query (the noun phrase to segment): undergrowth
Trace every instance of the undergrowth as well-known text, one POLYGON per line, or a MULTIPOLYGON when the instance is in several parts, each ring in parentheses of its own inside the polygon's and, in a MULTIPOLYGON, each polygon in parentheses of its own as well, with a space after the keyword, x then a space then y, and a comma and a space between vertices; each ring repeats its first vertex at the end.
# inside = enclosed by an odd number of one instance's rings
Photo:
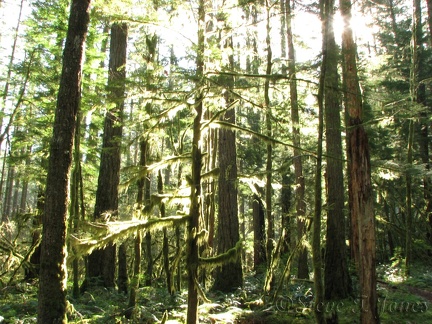
MULTIPOLYGON (((284 323, 314 323, 313 311, 318 307, 328 318, 343 324, 354 324, 359 322, 361 307, 361 299, 355 296, 339 301, 327 302, 323 305, 314 305, 312 282, 292 280, 280 295, 275 300, 271 294, 262 295, 263 278, 256 276, 247 276, 244 287, 231 294, 225 294, 217 292, 208 292, 207 296, 212 303, 201 304, 199 308, 199 322, 204 324, 209 323, 225 323, 250 324, 269 323, 273 324, 284 323)), ((128 301, 128 296, 106 288, 94 288, 84 293, 77 299, 69 298, 68 317, 70 323, 160 323, 164 317, 165 323, 184 323, 186 318, 187 294, 184 290, 171 296, 164 287, 140 287, 137 303, 138 307, 133 319, 127 320, 124 316, 128 301)), ((378 307, 381 323, 432 323, 432 290, 428 290, 432 283, 432 273, 429 266, 420 264, 415 267, 411 277, 399 279, 400 270, 391 265, 382 265, 377 269, 379 278, 378 287, 379 302, 378 307)), ((0 286, 0 323, 36 323, 37 311, 37 281, 31 283, 17 282, 0 286)))

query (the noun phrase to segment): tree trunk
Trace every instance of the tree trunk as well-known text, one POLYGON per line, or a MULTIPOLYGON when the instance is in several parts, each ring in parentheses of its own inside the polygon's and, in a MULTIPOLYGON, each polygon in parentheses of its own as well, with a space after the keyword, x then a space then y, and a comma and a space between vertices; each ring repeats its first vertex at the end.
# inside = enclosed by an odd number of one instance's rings
MULTIPOLYGON (((82 113, 78 112, 77 117, 77 123, 75 135, 75 143, 73 157, 73 164, 74 164, 72 172, 70 190, 70 209, 69 230, 75 233, 78 229, 78 225, 80 216, 79 190, 81 161, 80 145, 81 131, 80 133, 82 119, 81 117, 82 113)), ((79 280, 79 258, 74 258, 72 266, 73 278, 73 297, 78 298, 80 293, 79 280)))
POLYGON ((40 262, 41 252, 41 246, 39 241, 42 233, 39 229, 40 225, 42 225, 42 216, 44 212, 44 208, 45 200, 44 192, 40 189, 39 189, 37 197, 36 210, 36 214, 33 220, 32 224, 33 228, 32 235, 32 247, 35 247, 33 252, 31 255, 29 260, 31 264, 30 268, 25 270, 25 280, 30 281, 38 277, 39 275, 40 262))
MULTIPOLYGON (((24 0, 21 0, 19 9, 19 13, 17 23, 15 30, 14 39, 12 44, 12 48, 9 60, 5 83, 4 82, 4 87, 3 91, 1 104, 0 109, 1 114, 0 119, 0 128, 2 132, 0 135, 0 147, 2 144, 4 139, 8 134, 9 130, 8 126, 4 127, 4 118, 7 98, 9 94, 9 90, 15 57, 15 53, 17 48, 17 42, 19 38, 19 32, 20 26, 22 22, 22 16, 24 4, 24 0)), ((8 122, 9 127, 10 126, 14 115, 13 113, 8 122)))
MULTIPOLYGON (((429 117, 430 106, 426 111, 426 94, 425 83, 421 81, 427 77, 423 71, 426 64, 424 53, 422 23, 421 1, 414 0, 413 5, 413 21, 412 44, 411 81, 411 88, 410 90, 413 102, 423 106, 419 118, 420 123, 419 150, 421 159, 426 171, 423 177, 423 194, 425 205, 425 213, 429 228, 428 233, 429 239, 432 235, 432 197, 429 170, 430 172, 429 149, 430 141, 428 137, 429 131, 429 117)), ((412 181, 409 169, 406 176, 407 178, 407 223, 406 250, 407 254, 406 261, 407 276, 409 273, 409 268, 411 260, 411 234, 412 228, 411 191, 412 181)), ((408 153, 408 168, 412 163, 412 157, 414 130, 413 120, 410 120, 410 127, 408 153)))
POLYGON ((9 221, 11 220, 12 200, 13 184, 15 175, 15 167, 11 164, 8 168, 7 176, 5 193, 3 211, 2 221, 4 222, 9 221))
MULTIPOLYGON (((291 19, 292 13, 290 0, 286 0, 285 4, 287 33, 288 57, 288 72, 290 80, 290 98, 292 125, 293 140, 294 168, 296 189, 295 194, 297 220, 298 234, 299 240, 305 233, 306 229, 305 225, 306 203, 304 198, 305 194, 305 180, 303 175, 302 154, 301 148, 300 127, 298 97, 296 75, 296 61, 293 36, 291 19)), ((298 277, 304 279, 309 277, 309 272, 307 260, 307 248, 304 246, 300 249, 298 261, 298 277)))
MULTIPOLYGON (((218 188, 218 204, 219 208, 216 243, 216 253, 221 254, 234 247, 240 239, 239 228, 237 182, 237 162, 236 135, 235 131, 225 128, 220 128, 218 138, 219 175, 218 188)), ((241 258, 238 258, 235 262, 225 263, 220 267, 215 270, 215 281, 212 289, 223 292, 232 292, 243 285, 243 278, 241 258)), ((234 77, 228 77, 226 85, 228 89, 224 94, 226 108, 228 109, 221 118, 225 122, 235 125, 236 121, 236 115, 235 108, 231 107, 234 101, 231 92, 234 86, 234 77)), ((225 48, 233 50, 232 37, 227 39, 225 48)), ((229 58, 230 63, 229 69, 233 71, 234 67, 233 57, 231 54, 229 58)))
MULTIPOLYGON (((163 265, 166 277, 166 283, 168 292, 172 295, 174 294, 174 287, 172 281, 172 277, 170 268, 169 257, 169 246, 167 229, 163 227, 163 248, 162 246, 163 254, 163 265)), ((164 194, 163 181, 162 172, 160 169, 158 172, 158 194, 164 194)), ((159 206, 160 210, 160 214, 161 218, 166 217, 165 203, 161 201, 159 206)))
MULTIPOLYGON (((96 199, 94 214, 94 219, 98 221, 107 221, 111 218, 116 219, 118 211, 118 188, 120 177, 120 164, 121 160, 120 143, 122 136, 122 117, 124 108, 125 82, 126 73, 125 69, 126 59, 127 31, 127 23, 116 24, 115 22, 111 27, 111 33, 108 88, 110 101, 114 103, 115 107, 109 110, 105 116, 103 141, 96 199)), ((110 243, 107 247, 93 251, 89 256, 88 261, 88 276, 91 280, 97 278, 101 279, 100 283, 107 287, 115 287, 115 278, 116 246, 110 243)))
POLYGON ((45 208, 43 218, 43 228, 41 248, 41 256, 39 290, 38 297, 38 324, 55 323, 67 323, 66 312, 66 229, 67 225, 69 173, 72 161, 73 145, 81 94, 81 71, 85 40, 89 19, 90 0, 73 0, 71 4, 68 28, 63 57, 63 66, 59 88, 52 140, 50 146, 50 152, 45 199, 45 208))
POLYGON ((200 229, 201 195, 201 172, 202 166, 201 133, 201 123, 203 115, 203 94, 201 89, 203 80, 204 68, 205 32, 205 6, 206 0, 200 0, 198 4, 198 35, 196 59, 196 68, 197 92, 194 105, 195 115, 193 126, 192 151, 191 188, 189 219, 187 227, 186 256, 188 284, 188 295, 187 324, 193 324, 198 323, 198 287, 197 289, 199 253, 198 233, 200 229))
MULTIPOLYGON (((128 306, 128 310, 126 312, 126 318, 131 319, 133 313, 135 309, 137 298, 137 293, 139 288, 141 271, 142 235, 141 231, 137 231, 134 243, 134 262, 133 273, 131 282, 130 286, 130 290, 128 306)), ((136 198, 138 216, 140 214, 143 207, 144 200, 145 178, 140 178, 137 182, 137 200, 136 198)), ((143 168, 146 164, 147 146, 147 140, 141 139, 139 143, 139 166, 143 168)))
MULTIPOLYGON (((324 1, 320 1, 320 11, 322 23, 322 51, 323 51, 321 67, 317 100, 318 100, 318 134, 316 168, 315 179, 315 188, 314 197, 315 195, 313 222, 312 233, 312 251, 314 282, 314 304, 317 305, 324 303, 324 288, 323 284, 321 242, 321 229, 322 207, 322 171, 323 141, 324 119, 324 97, 326 73, 327 61, 327 36, 326 38, 327 24, 326 15, 324 10, 325 6, 324 1)), ((326 324, 324 313, 317 308, 319 307, 314 307, 314 315, 317 324, 326 324)))
POLYGON ((344 20, 344 30, 342 36, 343 70, 345 102, 345 106, 347 118, 347 126, 349 171, 351 210, 352 219, 358 223, 359 265, 359 270, 361 298, 360 321, 364 324, 379 323, 379 316, 377 306, 376 279, 376 256, 375 225, 371 175, 371 170, 368 138, 362 123, 362 101, 357 72, 356 55, 356 48, 350 26, 351 18, 351 0, 340 0, 340 6, 341 14, 344 20))
POLYGON ((265 212, 264 205, 261 198, 258 193, 255 193, 252 198, 253 225, 254 239, 254 270, 257 273, 263 273, 266 259, 265 238, 265 212))
POLYGON ((342 141, 341 134, 342 130, 340 113, 341 107, 338 82, 339 77, 337 69, 338 63, 338 49, 335 40, 333 27, 334 7, 334 0, 325 0, 326 38, 326 65, 324 97, 325 109, 324 109, 326 132, 326 145, 327 167, 326 171, 327 185, 327 221, 326 244, 324 285, 325 295, 326 300, 345 298, 349 295, 351 289, 347 263, 345 235, 344 195, 343 176, 343 160, 342 141))
MULTIPOLYGON (((274 245, 274 222, 272 210, 272 197, 273 193, 272 186, 272 179, 273 151, 273 147, 272 143, 267 143, 266 148, 266 174, 265 197, 265 208, 267 225, 266 242, 267 277, 272 281, 273 274, 270 266, 272 262, 272 256, 274 245)), ((266 75, 270 75, 272 70, 272 60, 271 35, 270 16, 271 6, 268 0, 266 0, 266 50, 267 54, 266 69, 266 75)), ((270 79, 266 78, 264 85, 264 105, 266 110, 265 118, 266 130, 266 134, 270 139, 272 136, 272 112, 270 98, 270 79)))

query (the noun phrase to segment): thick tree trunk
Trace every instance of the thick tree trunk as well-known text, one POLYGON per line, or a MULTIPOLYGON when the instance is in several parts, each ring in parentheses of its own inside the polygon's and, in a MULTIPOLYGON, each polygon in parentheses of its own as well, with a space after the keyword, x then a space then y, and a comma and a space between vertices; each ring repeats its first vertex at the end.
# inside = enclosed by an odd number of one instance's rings
MULTIPOLYGON (((120 164, 121 160, 120 145, 122 134, 122 118, 124 106, 125 86, 126 70, 125 72, 127 37, 127 24, 123 23, 120 24, 114 23, 111 28, 109 72, 108 88, 110 101, 114 103, 115 107, 108 111, 105 117, 103 141, 96 199, 94 214, 94 219, 100 221, 107 221, 111 218, 117 217, 118 201, 118 188, 120 177, 120 164)), ((94 250, 88 259, 88 278, 101 278, 101 283, 106 287, 115 287, 115 277, 116 245, 110 244, 103 249, 94 250)))
POLYGON ((41 248, 41 256, 39 290, 38 297, 38 324, 57 323, 66 323, 66 239, 67 216, 68 208, 69 174, 72 161, 73 145, 81 94, 81 71, 85 40, 89 19, 90 0, 73 0, 71 4, 68 28, 63 57, 63 65, 57 102, 52 141, 51 140, 45 200, 45 208, 43 218, 43 228, 41 248))
POLYGON ((341 108, 338 81, 339 78, 337 69, 339 53, 335 40, 333 27, 334 7, 334 0, 325 0, 326 38, 326 72, 325 77, 324 100, 325 107, 324 111, 326 131, 326 144, 327 166, 326 172, 327 184, 327 222, 326 243, 324 283, 325 291, 325 298, 328 300, 333 299, 346 298, 349 294, 351 290, 347 262, 345 238, 344 191, 343 178, 343 161, 342 140, 341 135, 342 129, 340 112, 341 108))
POLYGON ((347 126, 349 170, 349 177, 350 185, 349 189, 352 220, 357 223, 358 233, 359 270, 361 298, 360 319, 363 324, 379 323, 379 316, 377 306, 376 277, 376 252, 375 225, 371 175, 370 155, 367 135, 362 123, 362 101, 357 72, 356 55, 356 48, 350 26, 352 5, 350 0, 340 0, 341 14, 344 20, 344 31, 342 37, 343 69, 345 104, 347 119, 347 126))
MULTIPOLYGON (((218 142, 219 171, 218 192, 218 204, 219 208, 216 238, 217 253, 221 254, 234 247, 240 239, 239 226, 237 192, 237 162, 236 135, 235 131, 224 128, 219 129, 218 142)), ((243 278, 241 257, 234 262, 225 263, 215 271, 215 281, 212 289, 224 292, 232 292, 243 285, 243 278)), ((228 109, 221 118, 225 122, 235 125, 236 121, 235 107, 230 107, 234 101, 230 92, 234 86, 234 79, 230 77, 227 80, 227 86, 229 90, 225 92, 225 104, 228 109)), ((232 41, 232 37, 227 40, 226 48, 233 50, 232 41)), ((234 69, 234 63, 232 55, 230 55, 230 69, 234 69)))

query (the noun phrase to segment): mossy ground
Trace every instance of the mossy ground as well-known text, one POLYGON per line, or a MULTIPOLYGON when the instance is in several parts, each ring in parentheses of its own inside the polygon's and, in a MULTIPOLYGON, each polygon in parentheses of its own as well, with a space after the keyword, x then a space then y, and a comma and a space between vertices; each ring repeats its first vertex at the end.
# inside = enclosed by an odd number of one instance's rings
MULTIPOLYGON (((318 306, 313 304, 313 291, 311 282, 292 281, 282 294, 275 299, 261 295, 262 278, 251 276, 246 279, 244 288, 232 294, 207 293, 211 303, 203 304, 199 307, 200 323, 225 323, 252 324, 269 323, 273 324, 286 323, 314 323, 313 309, 317 307, 324 312, 327 318, 337 318, 339 324, 359 324, 361 300, 353 297, 343 300, 331 302, 318 306)), ((168 323, 185 323, 187 296, 186 291, 170 296, 163 287, 141 287, 139 292, 138 309, 133 320, 128 320, 123 316, 128 302, 128 296, 102 288, 96 288, 85 293, 76 300, 70 298, 69 323, 159 323, 165 315, 168 323)), ((428 265, 420 264, 413 268, 412 276, 404 279, 401 275, 401 269, 384 264, 378 268, 379 281, 378 286, 379 303, 378 307, 381 323, 432 323, 432 273, 428 265)), ((37 314, 37 282, 30 283, 18 282, 11 285, 0 286, 0 323, 35 323, 37 314)))

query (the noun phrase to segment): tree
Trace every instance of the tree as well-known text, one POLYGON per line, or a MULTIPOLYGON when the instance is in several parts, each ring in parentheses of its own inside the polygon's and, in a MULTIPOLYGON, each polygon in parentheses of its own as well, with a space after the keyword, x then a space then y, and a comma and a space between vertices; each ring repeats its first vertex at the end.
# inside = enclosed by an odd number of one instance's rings
POLYGON ((203 99, 202 86, 204 69, 205 29, 205 0, 200 0, 198 6, 198 37, 196 57, 196 82, 197 92, 195 98, 194 107, 195 115, 193 123, 192 154, 192 161, 190 185, 191 189, 189 219, 187 229, 186 256, 188 284, 188 297, 187 320, 187 324, 194 324, 198 322, 198 273, 199 253, 198 234, 200 227, 200 215, 201 205, 200 201, 201 191, 201 171, 202 167, 201 134, 201 122, 203 115, 203 99))
POLYGON ((50 153, 45 198, 45 208, 43 218, 43 225, 41 249, 40 277, 38 299, 38 323, 66 323, 66 254, 66 235, 68 206, 69 175, 72 159, 73 145, 81 94, 81 72, 84 46, 89 20, 90 0, 74 0, 71 4, 68 28, 63 57, 63 66, 58 94, 52 141, 50 145, 50 153))
POLYGON ((343 70, 345 105, 347 120, 347 146, 349 165, 349 181, 350 209, 352 222, 356 222, 354 229, 358 229, 358 241, 353 244, 358 244, 360 289, 361 293, 362 303, 360 319, 362 323, 379 323, 379 318, 377 306, 376 277, 376 258, 375 225, 371 176, 371 169, 368 138, 362 122, 363 105, 358 78, 356 59, 356 47, 350 25, 351 21, 351 0, 341 0, 339 5, 344 22, 344 28, 342 37, 343 70))
POLYGON ((326 55, 324 101, 325 106, 324 110, 326 139, 326 153, 327 163, 326 167, 327 211, 327 223, 326 242, 325 265, 324 283, 325 297, 327 300, 347 297, 350 292, 350 283, 348 271, 346 255, 345 232, 344 198, 342 141, 341 134, 342 129, 340 111, 339 78, 337 68, 339 55, 335 39, 333 27, 334 7, 334 0, 328 0, 324 2, 324 18, 326 21, 326 28, 324 37, 326 37, 326 55))
MULTIPOLYGON (((285 0, 287 32, 288 58, 288 75, 291 81, 290 84, 290 100, 292 124, 293 141, 294 167, 296 189, 295 193, 296 197, 297 229, 299 239, 306 233, 305 219, 306 212, 305 189, 305 180, 303 174, 300 126, 299 109, 298 94, 296 76, 296 61, 291 19, 292 13, 290 0, 285 0)), ((298 264, 298 278, 309 278, 309 272, 307 260, 307 247, 302 247, 299 253, 298 264)))
MULTIPOLYGON (((272 184, 273 172, 272 174, 273 156, 273 143, 266 143, 266 174, 265 197, 265 207, 267 226, 266 240, 267 269, 271 278, 273 274, 271 273, 270 266, 272 262, 272 256, 274 245, 274 219, 272 205, 272 197, 273 193, 272 184)), ((269 0, 265 0, 266 10, 266 49, 267 53, 266 58, 266 64, 265 71, 266 75, 271 75, 272 71, 272 61, 271 32, 270 16, 271 14, 271 5, 269 0)), ((272 126, 272 110, 270 98, 270 78, 266 78, 264 82, 264 98, 265 116, 266 134, 270 139, 273 135, 272 126)))
MULTIPOLYGON (((216 251, 220 254, 225 252, 234 247, 240 239, 239 230, 237 186, 237 161, 236 138, 236 131, 225 128, 219 129, 218 142, 219 173, 218 184, 218 207, 219 205, 216 243, 217 247, 216 251)), ((234 262, 225 263, 216 270, 215 279, 213 289, 225 292, 230 292, 242 286, 243 284, 243 277, 241 259, 239 259, 234 262)), ((235 107, 233 107, 234 100, 231 92, 234 86, 234 77, 228 76, 226 82, 227 89, 224 95, 226 111, 220 119, 225 123, 232 124, 236 124, 236 118, 235 107)), ((228 37, 225 47, 231 51, 233 50, 232 37, 228 37)), ((233 55, 229 55, 229 67, 232 71, 234 67, 234 62, 233 55)))
MULTIPOLYGON (((106 114, 105 118, 102 149, 94 215, 95 220, 107 220, 116 218, 118 213, 118 187, 120 179, 122 123, 124 104, 126 69, 125 71, 126 57, 127 35, 127 23, 112 23, 111 30, 109 72, 108 86, 110 103, 112 107, 106 114)), ((106 287, 115 287, 115 264, 116 246, 112 244, 103 249, 99 249, 92 252, 88 259, 88 279, 100 278, 102 284, 106 287)))

